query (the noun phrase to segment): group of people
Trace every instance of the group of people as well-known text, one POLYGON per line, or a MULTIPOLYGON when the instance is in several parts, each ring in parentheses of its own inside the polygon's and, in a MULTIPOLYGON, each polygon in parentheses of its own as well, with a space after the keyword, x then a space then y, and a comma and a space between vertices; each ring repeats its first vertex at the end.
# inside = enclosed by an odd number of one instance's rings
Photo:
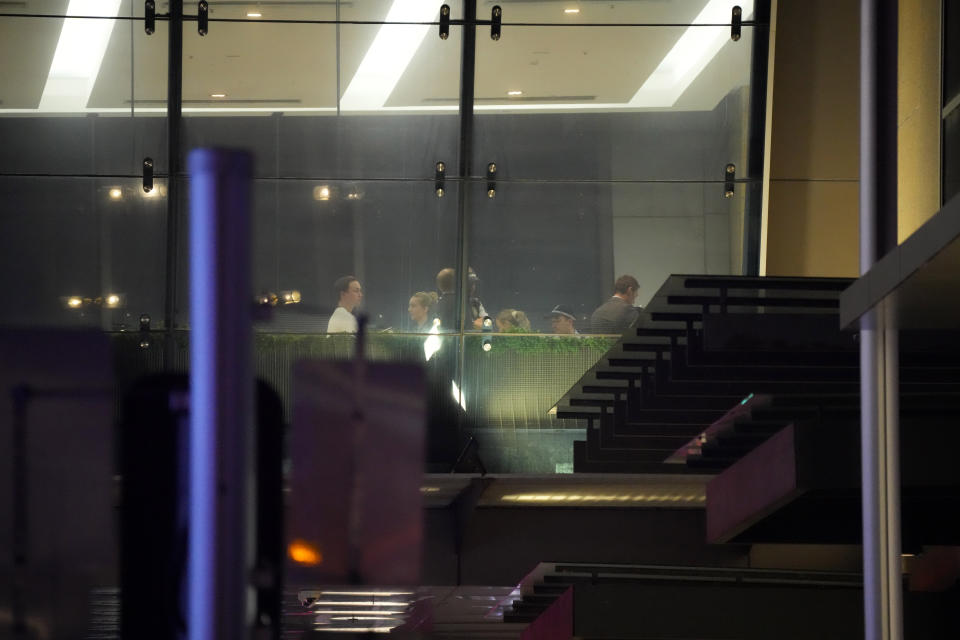
MULTIPOLYGON (((438 273, 436 279, 437 291, 418 291, 409 299, 408 312, 413 331, 421 333, 457 331, 456 272, 451 268, 445 268, 438 273)), ((632 275, 622 275, 615 281, 613 295, 592 313, 588 333, 620 334, 634 325, 639 317, 639 309, 634 305, 639 289, 639 282, 632 275)), ((471 268, 468 273, 468 306, 470 317, 465 320, 465 327, 480 331, 517 332, 529 332, 531 328, 530 320, 524 312, 516 309, 505 309, 492 316, 488 315, 478 295, 479 280, 471 268)), ((358 327, 354 311, 361 303, 363 296, 361 283, 353 276, 343 276, 333 284, 339 302, 327 325, 327 333, 356 333, 358 327)), ((576 326, 578 319, 569 307, 558 303, 546 317, 551 320, 552 334, 573 335, 581 333, 576 326)))

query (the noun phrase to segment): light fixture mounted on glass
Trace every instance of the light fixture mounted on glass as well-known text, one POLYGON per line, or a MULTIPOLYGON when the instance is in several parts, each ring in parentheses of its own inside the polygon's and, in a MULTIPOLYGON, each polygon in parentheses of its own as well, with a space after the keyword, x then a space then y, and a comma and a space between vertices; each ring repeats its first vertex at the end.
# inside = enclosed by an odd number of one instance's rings
POLYGON ((265 292, 258 295, 255 301, 259 306, 272 306, 298 304, 302 301, 302 297, 299 290, 286 290, 278 293, 270 292, 265 292))
POLYGON ((108 293, 97 297, 90 297, 79 295, 73 295, 61 297, 60 299, 64 307, 71 310, 81 310, 93 307, 99 307, 109 309, 117 309, 125 306, 125 299, 123 295, 118 293, 108 293))
POLYGON ((327 201, 331 199, 331 190, 329 186, 325 185, 319 185, 314 187, 313 192, 313 196, 314 200, 319 201, 327 201))

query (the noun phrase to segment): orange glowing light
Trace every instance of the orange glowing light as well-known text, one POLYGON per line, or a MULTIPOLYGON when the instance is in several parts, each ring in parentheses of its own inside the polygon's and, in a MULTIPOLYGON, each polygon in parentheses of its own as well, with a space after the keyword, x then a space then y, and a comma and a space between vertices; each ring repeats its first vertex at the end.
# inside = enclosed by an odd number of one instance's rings
POLYGON ((316 547, 302 540, 294 540, 288 546, 288 555, 293 562, 304 565, 312 566, 322 563, 322 555, 316 547))

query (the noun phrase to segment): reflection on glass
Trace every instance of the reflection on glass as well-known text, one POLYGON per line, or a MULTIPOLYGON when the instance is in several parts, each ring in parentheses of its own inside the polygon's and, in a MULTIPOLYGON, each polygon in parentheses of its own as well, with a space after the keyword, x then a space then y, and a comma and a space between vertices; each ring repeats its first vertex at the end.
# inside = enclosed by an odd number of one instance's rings
MULTIPOLYGON (((323 113, 336 111, 336 25, 326 24, 258 21, 254 19, 242 20, 242 7, 230 5, 212 11, 211 18, 241 18, 242 22, 220 22, 212 24, 208 34, 201 38, 190 32, 196 27, 191 23, 184 24, 183 109, 184 115, 217 114, 260 116, 276 113, 323 113)), ((330 19, 330 8, 310 8, 309 15, 315 19, 330 19)), ((243 134, 241 123, 235 123, 233 132, 243 134)), ((282 7, 270 7, 269 12, 282 12, 282 7)))
POLYGON ((633 304, 642 308, 671 273, 742 274, 747 229, 744 220, 748 184, 736 184, 733 197, 724 197, 724 183, 507 182, 498 186, 496 198, 487 198, 485 181, 470 183, 470 262, 478 278, 471 286, 471 297, 481 300, 487 314, 496 320, 498 332, 554 333, 555 309, 568 313, 575 331, 620 334, 625 327, 593 326, 592 318, 597 309, 617 293, 616 279, 625 274, 639 281, 633 304))
MULTIPOLYGON (((457 182, 448 182, 449 197, 437 198, 431 182, 377 182, 289 180, 256 180, 253 191, 253 296, 296 290, 302 300, 296 305, 274 305, 271 320, 259 328, 267 332, 353 333, 355 319, 361 314, 367 315, 370 334, 383 334, 428 333, 447 305, 452 305, 455 282, 447 283, 437 275, 456 260, 457 182)), ((440 333, 454 332, 452 319, 437 328, 440 333)))
POLYGON ((158 180, 152 198, 143 192, 138 181, 77 178, 33 178, 1 177, 0 182, 6 215, 0 216, 0 267, 6 275, 3 295, 8 302, 0 311, 0 325, 39 326, 95 326, 114 331, 136 330, 141 314, 152 316, 162 327, 164 260, 163 232, 166 208, 166 183, 158 180))
MULTIPOLYGON (((743 25, 739 39, 732 39, 730 26, 716 26, 730 21, 730 3, 660 3, 650 11, 671 14, 670 23, 691 26, 513 26, 502 40, 477 39, 474 166, 481 167, 496 161, 498 179, 629 180, 718 180, 727 163, 735 164, 741 177, 746 175, 746 142, 749 125, 751 65, 755 27, 743 25)), ((540 3, 516 10, 540 12, 540 3)), ((752 16, 752 5, 744 5, 745 15, 752 16)), ((619 8, 632 3, 615 3, 619 8)))
POLYGON ((159 23, 154 37, 145 35, 142 21, 125 19, 130 7, 109 2, 63 3, 63 11, 74 17, 30 17, 8 16, 0 18, 0 52, 5 64, 0 76, 0 139, 5 140, 0 152, 0 173, 22 174, 29 173, 64 175, 137 175, 143 157, 153 157, 159 174, 166 170, 164 132, 166 106, 167 47, 165 23, 159 23), (77 118, 81 115, 105 115, 101 118, 77 118))

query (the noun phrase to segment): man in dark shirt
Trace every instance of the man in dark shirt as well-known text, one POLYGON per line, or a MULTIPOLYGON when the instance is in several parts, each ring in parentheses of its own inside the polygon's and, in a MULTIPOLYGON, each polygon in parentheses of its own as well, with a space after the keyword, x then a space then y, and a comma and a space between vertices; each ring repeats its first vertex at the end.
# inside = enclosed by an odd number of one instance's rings
POLYGON ((635 324, 639 314, 639 310, 633 306, 639 289, 639 284, 636 278, 630 275, 623 275, 616 279, 613 296, 594 311, 591 317, 591 328, 593 333, 622 333, 635 324))

